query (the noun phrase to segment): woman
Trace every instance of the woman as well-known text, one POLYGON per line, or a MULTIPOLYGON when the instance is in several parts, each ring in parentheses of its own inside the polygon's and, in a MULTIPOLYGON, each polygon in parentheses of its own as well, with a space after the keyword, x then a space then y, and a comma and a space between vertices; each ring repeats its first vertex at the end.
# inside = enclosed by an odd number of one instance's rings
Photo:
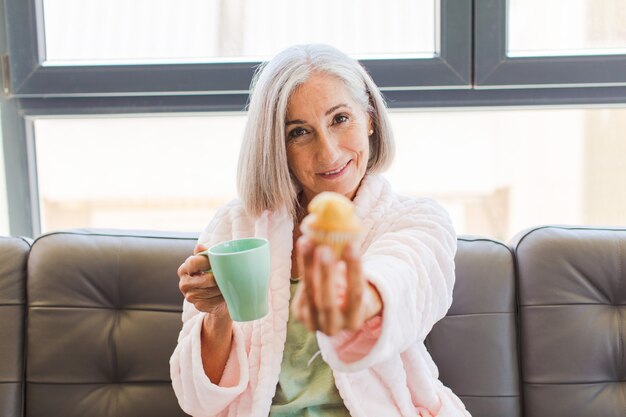
POLYGON ((442 318, 451 304, 456 236, 446 212, 432 201, 411 199, 396 195, 378 174, 392 162, 393 141, 384 101, 373 81, 358 63, 337 50, 320 44, 288 48, 262 67, 255 77, 238 171, 239 199, 222 208, 201 236, 195 254, 216 242, 255 235, 269 239, 271 247, 270 313, 256 322, 233 323, 211 273, 206 256, 190 256, 179 269, 180 288, 185 296, 182 331, 170 364, 173 386, 182 409, 196 417, 209 416, 469 416, 460 400, 437 379, 437 369, 422 343, 435 322, 442 318), (300 234, 300 223, 312 198, 322 191, 335 191, 352 199, 365 232, 362 240, 349 246, 338 260, 327 246, 317 246, 300 234), (344 298, 325 296, 344 290, 344 298))

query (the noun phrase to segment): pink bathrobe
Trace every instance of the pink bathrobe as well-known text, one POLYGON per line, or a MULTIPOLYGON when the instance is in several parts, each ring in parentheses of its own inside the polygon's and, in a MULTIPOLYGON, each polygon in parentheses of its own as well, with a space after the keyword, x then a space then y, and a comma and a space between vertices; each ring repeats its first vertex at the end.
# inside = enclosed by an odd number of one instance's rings
MULTIPOLYGON (((424 340, 434 324, 444 317, 451 304, 454 279, 454 256, 456 249, 456 236, 447 213, 432 200, 407 198, 393 193, 388 183, 379 175, 368 175, 363 180, 355 198, 356 212, 366 231, 361 243, 363 270, 369 280, 379 290, 384 306, 382 317, 371 319, 359 332, 344 331, 333 337, 317 332, 318 344, 323 358, 333 370, 336 386, 352 417, 469 416, 462 402, 438 380, 438 371, 424 345, 424 340)), ((286 326, 289 314, 290 282, 293 221, 286 211, 263 213, 258 219, 246 216, 240 201, 235 200, 222 208, 198 240, 209 245, 228 239, 255 236, 266 237, 270 242, 271 256, 270 312, 264 319, 246 323, 235 323, 232 349, 220 384, 213 384, 204 373, 201 358, 200 338, 203 315, 185 300, 183 308, 183 325, 176 348, 170 360, 172 384, 182 410, 196 417, 268 416, 278 380, 286 336, 286 326)))

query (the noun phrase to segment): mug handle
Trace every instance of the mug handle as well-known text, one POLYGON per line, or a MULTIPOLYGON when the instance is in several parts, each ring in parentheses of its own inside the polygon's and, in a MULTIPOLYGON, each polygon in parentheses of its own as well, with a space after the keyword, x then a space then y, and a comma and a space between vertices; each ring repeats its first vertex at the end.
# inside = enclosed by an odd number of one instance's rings
MULTIPOLYGON (((206 256, 208 259, 208 249, 203 251, 202 251, 196 254, 197 255, 206 256)), ((212 273, 212 268, 210 268, 208 269, 203 271, 203 273, 212 273)))

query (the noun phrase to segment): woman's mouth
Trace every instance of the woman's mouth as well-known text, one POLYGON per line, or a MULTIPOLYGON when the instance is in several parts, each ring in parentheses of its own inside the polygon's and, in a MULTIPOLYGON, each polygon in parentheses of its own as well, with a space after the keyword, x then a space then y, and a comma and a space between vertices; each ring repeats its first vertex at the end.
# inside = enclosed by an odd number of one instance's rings
POLYGON ((349 161, 337 168, 333 170, 316 174, 323 178, 328 179, 332 179, 341 176, 346 170, 346 169, 350 164, 352 160, 349 160, 349 161))

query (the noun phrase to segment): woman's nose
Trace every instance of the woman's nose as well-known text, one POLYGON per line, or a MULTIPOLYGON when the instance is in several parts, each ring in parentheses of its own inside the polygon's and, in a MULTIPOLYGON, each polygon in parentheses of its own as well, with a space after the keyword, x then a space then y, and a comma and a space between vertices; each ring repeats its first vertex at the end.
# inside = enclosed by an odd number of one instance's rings
POLYGON ((317 149, 317 158, 319 162, 329 163, 330 162, 334 162, 337 160, 339 153, 339 146, 337 138, 325 131, 318 132, 317 149))

